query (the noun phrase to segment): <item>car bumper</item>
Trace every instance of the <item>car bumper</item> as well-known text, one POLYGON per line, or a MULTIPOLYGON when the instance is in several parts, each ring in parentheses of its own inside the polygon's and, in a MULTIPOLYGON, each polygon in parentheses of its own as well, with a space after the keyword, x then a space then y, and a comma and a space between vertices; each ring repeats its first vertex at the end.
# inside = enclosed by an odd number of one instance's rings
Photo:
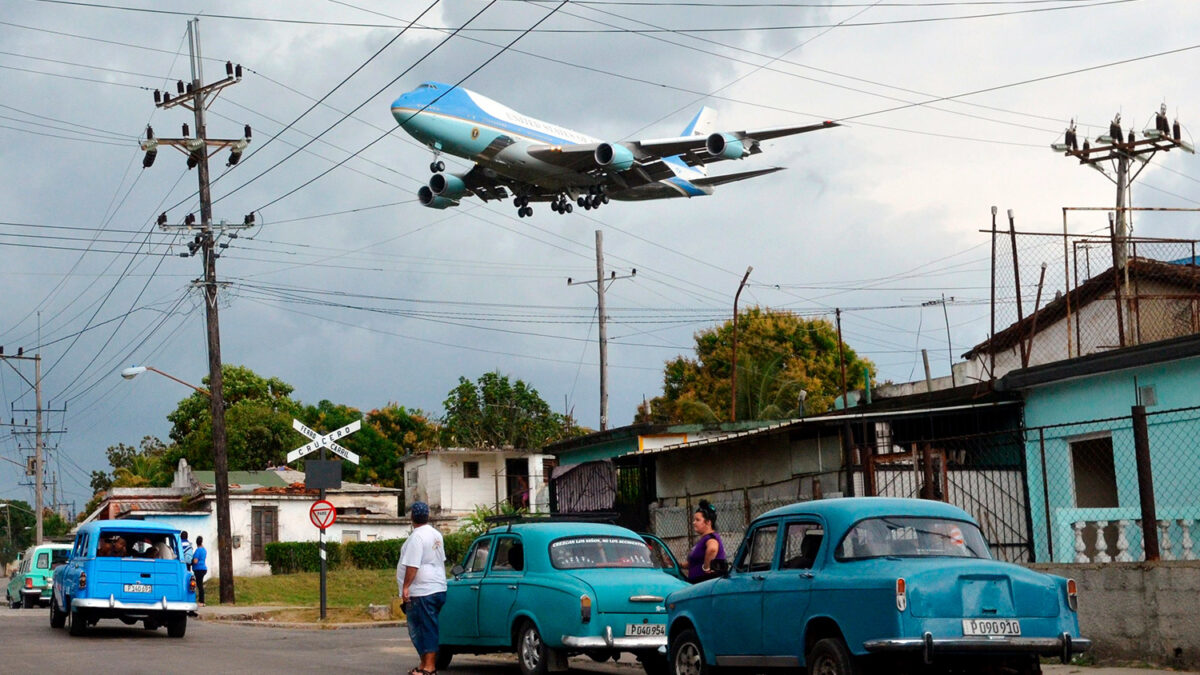
POLYGON ((1012 638, 975 638, 971 637, 953 638, 934 638, 927 631, 922 638, 895 638, 864 641, 863 645, 866 650, 877 653, 922 652, 926 663, 931 663, 937 654, 1006 654, 1029 653, 1050 656, 1060 656, 1065 663, 1073 654, 1087 651, 1091 646, 1091 640, 1084 638, 1075 638, 1065 633, 1059 637, 1049 638, 1018 637, 1012 638))
POLYGON ((32 598, 39 600, 49 599, 49 588, 45 589, 22 589, 21 593, 23 597, 32 598))
POLYGON ((606 626, 604 636, 578 636, 562 635, 562 644, 569 649, 613 649, 622 651, 645 650, 656 650, 667 645, 667 636, 622 636, 614 637, 611 628, 606 626))
POLYGON ((145 603, 126 602, 118 600, 112 595, 107 598, 73 598, 71 602, 72 608, 89 609, 117 610, 135 612, 185 611, 194 611, 199 608, 196 602, 169 601, 164 597, 158 601, 145 603))

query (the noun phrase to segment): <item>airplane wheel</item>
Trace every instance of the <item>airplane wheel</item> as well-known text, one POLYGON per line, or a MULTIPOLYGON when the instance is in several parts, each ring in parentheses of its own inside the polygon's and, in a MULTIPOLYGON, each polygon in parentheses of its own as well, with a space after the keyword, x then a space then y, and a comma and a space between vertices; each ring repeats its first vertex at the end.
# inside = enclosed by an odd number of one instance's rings
POLYGON ((579 196, 577 200, 577 204, 582 208, 586 208, 587 201, 587 197, 583 196, 579 196))
POLYGON ((445 165, 443 161, 438 160, 434 164, 434 172, 441 172, 445 171, 445 165))
POLYGON ((551 202, 551 207, 552 211, 556 212, 560 212, 560 204, 557 202, 551 202))
POLYGON ((591 208, 598 208, 601 204, 601 195, 593 195, 590 201, 591 208))
POLYGON ((533 215, 533 211, 532 207, 528 206, 524 206, 523 209, 526 217, 530 217, 533 215))
POLYGON ((437 166, 437 162, 432 162, 429 166, 431 173, 437 173, 438 171, 437 166))
POLYGON ((606 193, 602 193, 601 196, 601 200, 603 204, 607 204, 611 201, 609 197, 606 193))
POLYGON ((566 213, 570 213, 574 210, 571 204, 568 203, 565 205, 566 213))

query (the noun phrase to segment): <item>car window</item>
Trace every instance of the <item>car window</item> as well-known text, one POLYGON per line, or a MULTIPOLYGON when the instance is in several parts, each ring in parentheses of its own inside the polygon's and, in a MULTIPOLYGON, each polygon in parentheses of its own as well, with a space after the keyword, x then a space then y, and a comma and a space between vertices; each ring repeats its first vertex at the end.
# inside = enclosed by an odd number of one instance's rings
POLYGON ((491 538, 478 539, 468 555, 467 563, 465 566, 468 572, 481 572, 485 570, 488 561, 491 542, 491 538))
POLYGON ((505 536, 497 539, 495 550, 491 567, 492 571, 509 571, 518 572, 524 570, 524 559, 523 546, 518 538, 505 536))
POLYGON ((176 545, 176 538, 173 534, 165 532, 153 532, 108 530, 100 534, 96 553, 97 557, 115 557, 177 560, 178 556, 176 545))
POLYGON ((808 522, 795 522, 787 524, 786 529, 783 556, 780 569, 810 569, 814 563, 822 541, 824 537, 824 532, 822 526, 816 523, 808 522))
POLYGON ((38 553, 36 565, 36 569, 48 569, 49 567, 50 556, 49 551, 42 551, 38 553))
POLYGON ((737 570, 743 572, 750 572, 767 570, 771 568, 776 546, 778 525, 773 524, 758 527, 751 533, 749 544, 742 547, 737 566, 737 570))
POLYGON ((840 560, 848 560, 877 557, 959 557, 991 559, 988 546, 977 526, 969 522, 949 519, 918 517, 883 517, 863 520, 855 524, 845 535, 835 551, 835 557, 840 560))
POLYGON ((655 538, 645 537, 644 539, 652 554, 651 559, 654 567, 662 569, 673 570, 676 565, 672 555, 661 541, 655 538))
POLYGON ((559 539, 551 543, 549 548, 551 562, 554 567, 560 569, 624 568, 654 568, 650 550, 644 541, 627 537, 611 536, 580 536, 559 539))
POLYGON ((65 563, 69 561, 71 552, 70 549, 53 549, 51 552, 51 566, 52 568, 65 563))

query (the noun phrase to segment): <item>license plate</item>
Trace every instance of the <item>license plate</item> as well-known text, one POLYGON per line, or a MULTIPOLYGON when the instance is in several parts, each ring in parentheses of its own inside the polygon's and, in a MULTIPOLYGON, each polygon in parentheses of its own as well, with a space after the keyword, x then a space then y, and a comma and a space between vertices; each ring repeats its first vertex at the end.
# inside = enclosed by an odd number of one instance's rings
POLYGON ((1021 632, 1018 619, 965 619, 963 623, 963 634, 978 636, 1020 636, 1021 632))
POLYGON ((152 590, 152 586, 138 583, 132 584, 124 584, 124 592, 129 593, 150 593, 152 590))
POLYGON ((665 636, 665 624, 626 624, 625 636, 665 636))

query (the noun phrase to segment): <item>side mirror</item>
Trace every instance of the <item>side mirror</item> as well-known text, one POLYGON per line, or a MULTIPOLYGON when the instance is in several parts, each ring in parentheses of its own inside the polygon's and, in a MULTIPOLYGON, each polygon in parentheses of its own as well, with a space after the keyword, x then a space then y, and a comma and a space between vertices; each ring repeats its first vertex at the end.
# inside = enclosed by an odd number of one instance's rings
POLYGON ((709 569, 714 573, 723 576, 728 575, 730 568, 728 561, 724 559, 714 559, 709 564, 709 569))
POLYGON ((463 565, 459 564, 455 564, 451 569, 451 575, 457 578, 462 575, 466 571, 463 565))

